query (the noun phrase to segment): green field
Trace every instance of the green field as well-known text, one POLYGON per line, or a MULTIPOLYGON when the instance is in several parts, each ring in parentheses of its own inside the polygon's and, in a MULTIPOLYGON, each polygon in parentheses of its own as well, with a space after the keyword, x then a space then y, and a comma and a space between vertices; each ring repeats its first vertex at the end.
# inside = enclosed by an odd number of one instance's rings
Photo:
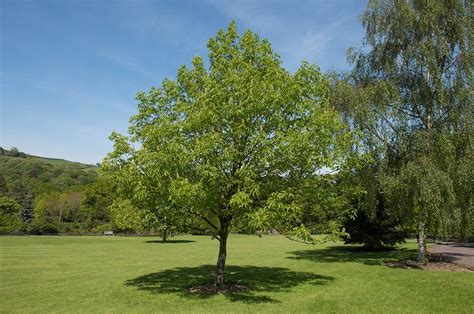
POLYGON ((329 312, 346 313, 351 312, 474 313, 474 273, 462 273, 393 269, 380 265, 383 261, 405 257, 414 254, 415 243, 409 243, 400 251, 376 253, 365 252, 353 247, 344 247, 340 244, 310 246, 290 241, 280 236, 266 236, 262 238, 231 234, 229 245, 227 280, 247 285, 250 291, 227 295, 190 295, 183 292, 186 287, 212 281, 218 243, 205 236, 182 236, 174 238, 170 243, 161 243, 158 239, 143 237, 0 237, 1 274, 0 311, 5 313, 18 312, 84 312, 245 312, 329 312))

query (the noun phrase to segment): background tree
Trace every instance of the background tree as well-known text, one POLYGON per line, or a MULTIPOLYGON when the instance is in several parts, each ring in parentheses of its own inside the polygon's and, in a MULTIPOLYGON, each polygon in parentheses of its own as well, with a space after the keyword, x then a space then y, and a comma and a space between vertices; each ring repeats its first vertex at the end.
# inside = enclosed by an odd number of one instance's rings
POLYGON ((81 202, 81 206, 80 210, 81 220, 85 223, 86 227, 90 230, 99 225, 103 225, 106 226, 112 219, 110 211, 110 207, 116 197, 116 184, 104 177, 99 177, 95 183, 87 186, 84 190, 83 196, 81 202))
POLYGON ((383 103, 394 96, 387 94, 383 84, 377 83, 364 85, 358 84, 351 75, 331 72, 329 76, 330 86, 330 100, 332 104, 357 136, 356 141, 352 148, 356 152, 361 152, 364 156, 363 163, 352 172, 347 172, 340 178, 341 186, 351 187, 344 190, 339 188, 337 194, 345 198, 350 210, 336 212, 342 222, 341 226, 349 235, 342 235, 346 243, 359 243, 369 248, 389 247, 404 242, 406 236, 412 231, 409 213, 397 210, 389 201, 383 183, 383 178, 388 170, 400 167, 400 159, 396 153, 393 130, 384 123, 385 116, 379 114, 379 107, 375 107, 379 102, 383 103))
POLYGON ((28 224, 32 221, 34 217, 33 208, 33 201, 34 195, 30 192, 28 192, 21 203, 20 216, 24 224, 28 224))
POLYGON ((0 196, 4 196, 8 195, 8 188, 7 183, 3 174, 0 174, 0 196))
POLYGON ((418 232, 419 248, 417 257, 420 261, 425 259, 427 233, 447 235, 456 212, 462 212, 462 220, 466 221, 472 211, 472 183, 456 185, 454 175, 458 171, 466 176, 472 163, 471 149, 472 145, 472 84, 473 58, 472 35, 473 23, 470 3, 466 1, 397 1, 371 0, 361 18, 366 34, 361 50, 351 49, 349 55, 355 66, 348 83, 360 90, 354 94, 362 98, 361 106, 352 106, 351 118, 368 136, 365 148, 374 151, 381 168, 379 179, 391 206, 402 215, 409 215, 418 232), (462 190, 466 198, 457 202, 462 209, 456 209, 456 197, 462 190), (369 123, 361 121, 360 117, 367 117, 369 123))
POLYGON ((6 197, 0 197, 0 210, 2 213, 9 214, 18 214, 19 211, 21 207, 16 201, 10 198, 6 197))
POLYGON ((0 234, 7 234, 15 231, 19 231, 21 229, 22 223, 21 219, 19 217, 19 211, 21 207, 16 201, 3 195, 0 199, 0 234))
POLYGON ((143 229, 144 223, 142 218, 138 209, 134 208, 130 201, 126 199, 116 199, 110 206, 110 210, 112 215, 115 228, 121 231, 130 232, 135 232, 140 233, 143 229))
POLYGON ((47 194, 42 194, 37 200, 35 206, 35 217, 42 218, 46 217, 53 218, 57 223, 59 225, 64 222, 70 223, 79 220, 82 193, 75 191, 69 192, 55 192, 47 194))
POLYGON ((19 149, 15 147, 11 147, 9 153, 12 156, 18 157, 20 154, 19 150, 17 150, 19 149))
POLYGON ((160 88, 152 88, 149 93, 138 93, 139 113, 132 117, 128 138, 115 133, 110 137, 114 142, 114 150, 103 162, 102 169, 118 183, 120 189, 133 196, 132 202, 147 203, 146 210, 159 210, 159 216, 180 217, 180 225, 196 219, 201 220, 219 242, 219 248, 215 284, 217 289, 223 287, 228 235, 232 228, 248 227, 255 230, 274 227, 289 236, 310 240, 310 231, 302 225, 301 217, 305 210, 300 191, 310 189, 314 180, 323 175, 318 171, 324 168, 337 170, 344 162, 343 155, 351 137, 327 102, 328 83, 316 67, 305 63, 292 75, 282 68, 280 59, 272 50, 269 42, 248 31, 240 37, 233 22, 226 31, 221 31, 209 41, 209 68, 199 56, 193 59, 191 69, 183 65, 178 72, 176 81, 166 79, 160 88))
MULTIPOLYGON (((363 168, 358 172, 354 181, 366 192, 356 195, 352 195, 348 198, 355 210, 345 215, 342 226, 349 235, 342 236, 346 244, 359 243, 370 249, 378 249, 391 247, 404 242, 409 235, 411 230, 410 225, 406 221, 408 217, 401 215, 396 211, 389 207, 388 201, 378 180, 374 176, 367 168, 363 168)), ((370 165, 371 170, 376 172, 376 167, 370 165)))

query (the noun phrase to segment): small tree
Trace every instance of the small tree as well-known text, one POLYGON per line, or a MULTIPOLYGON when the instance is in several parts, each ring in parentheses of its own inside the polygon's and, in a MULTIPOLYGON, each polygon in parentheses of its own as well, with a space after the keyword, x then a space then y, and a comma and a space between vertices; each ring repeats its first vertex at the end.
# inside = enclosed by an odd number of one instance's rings
POLYGON ((20 152, 19 152, 18 148, 14 147, 11 147, 8 155, 16 157, 20 156, 20 152))
POLYGON ((129 200, 116 199, 109 207, 111 212, 114 225, 118 230, 127 232, 130 231, 134 232, 138 232, 142 231, 143 222, 141 218, 140 213, 137 209, 133 207, 129 200))
POLYGON ((403 243, 408 236, 410 230, 405 221, 398 216, 396 212, 388 208, 387 201, 379 185, 372 189, 370 189, 364 194, 353 200, 357 209, 354 215, 347 215, 343 225, 346 231, 349 235, 343 237, 346 244, 359 243, 370 249, 376 249, 392 247, 399 243, 403 243))
POLYGON ((0 197, 0 212, 1 212, 5 214, 18 214, 18 212, 21 207, 15 200, 7 197, 0 197))
POLYGON ((327 82, 316 67, 304 62, 293 75, 282 69, 279 57, 273 52, 269 42, 248 31, 241 36, 232 22, 226 32, 222 30, 208 42, 209 56, 209 69, 200 57, 194 57, 191 69, 183 65, 178 72, 176 81, 166 79, 160 88, 152 88, 149 93, 138 93, 139 113, 131 118, 130 138, 115 133, 110 137, 114 142, 114 150, 103 162, 102 169, 113 178, 140 208, 159 211, 158 217, 168 217, 173 224, 185 225, 197 219, 202 221, 219 244, 215 284, 217 290, 223 287, 228 235, 232 228, 247 227, 254 230, 274 227, 289 236, 310 240, 310 234, 300 220, 304 205, 300 197, 300 190, 308 190, 323 168, 338 169, 343 162, 343 154, 350 138, 327 100, 327 82))

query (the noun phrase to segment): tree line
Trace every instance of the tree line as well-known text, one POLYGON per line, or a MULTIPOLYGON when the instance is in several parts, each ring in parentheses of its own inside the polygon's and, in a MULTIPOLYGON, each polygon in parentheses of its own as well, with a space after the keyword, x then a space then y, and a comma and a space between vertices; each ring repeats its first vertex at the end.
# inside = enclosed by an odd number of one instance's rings
POLYGON ((15 148, 8 150, 1 148, 0 153, 0 233, 29 233, 36 234, 66 232, 93 232, 101 228, 106 228, 111 219, 107 207, 112 198, 112 194, 108 193, 98 176, 96 167, 77 163, 63 161, 59 162, 50 162, 46 159, 31 156, 19 151, 15 148))
MULTIPOLYGON (((150 233, 159 234, 165 240, 171 235, 188 230, 174 227, 164 219, 158 219, 132 206, 130 201, 117 193, 116 184, 107 178, 99 175, 97 166, 33 156, 20 151, 16 148, 6 149, 0 147, 0 234, 101 234, 105 231, 114 231, 118 233, 139 234, 150 233)), ((201 231, 194 230, 193 232, 206 233, 205 229, 201 231)))

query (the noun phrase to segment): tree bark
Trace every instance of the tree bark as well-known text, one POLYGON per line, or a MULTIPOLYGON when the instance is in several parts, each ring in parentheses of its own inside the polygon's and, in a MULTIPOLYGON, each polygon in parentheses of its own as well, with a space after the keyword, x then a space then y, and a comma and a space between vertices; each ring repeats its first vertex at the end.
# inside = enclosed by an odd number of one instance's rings
POLYGON ((162 238, 162 242, 166 242, 168 238, 168 229, 166 229, 163 231, 162 238))
POLYGON ((467 209, 466 202, 465 202, 461 205, 461 209, 460 228, 460 239, 461 241, 465 241, 466 239, 466 234, 468 223, 467 224, 468 219, 467 214, 467 209))
POLYGON ((221 222, 221 229, 219 241, 219 251, 216 268, 216 273, 215 284, 216 292, 223 288, 224 284, 224 273, 227 251, 228 225, 221 222))
POLYGON ((418 234, 417 239, 418 245, 418 249, 417 262, 421 262, 426 264, 426 256, 427 252, 426 247, 426 241, 425 226, 424 222, 420 222, 418 229, 418 234))
MULTIPOLYGON (((422 218, 419 224, 418 231, 418 250, 417 261, 422 263, 427 264, 427 260, 426 237, 426 227, 425 223, 422 218)), ((429 106, 428 110, 426 128, 428 132, 429 142, 432 143, 432 136, 431 132, 432 128, 432 106, 429 106)), ((425 153, 430 159, 431 155, 431 145, 428 145, 425 153)), ((429 78, 429 71, 428 76, 429 78)))

